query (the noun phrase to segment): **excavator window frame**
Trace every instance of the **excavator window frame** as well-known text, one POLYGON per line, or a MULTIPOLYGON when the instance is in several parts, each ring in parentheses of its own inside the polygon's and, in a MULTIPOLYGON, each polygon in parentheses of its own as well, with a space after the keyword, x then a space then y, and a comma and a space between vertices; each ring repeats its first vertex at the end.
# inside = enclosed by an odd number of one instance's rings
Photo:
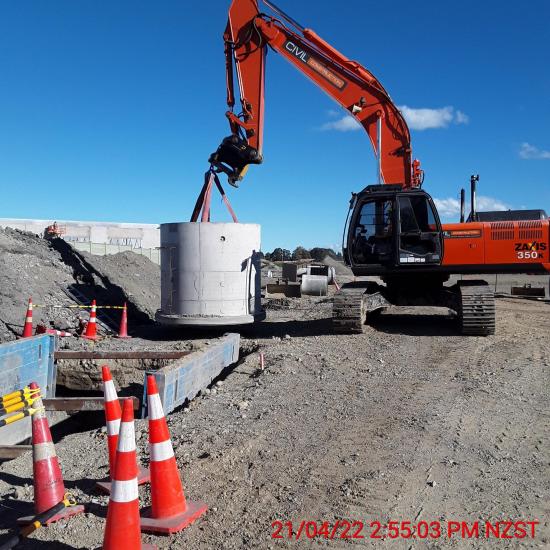
POLYGON ((396 268, 413 268, 419 265, 427 266, 424 264, 404 264, 400 261, 401 241, 401 217, 400 197, 411 199, 415 197, 421 197, 426 200, 433 216, 435 224, 434 233, 439 234, 440 250, 440 262, 444 253, 444 243, 442 226, 435 203, 429 194, 423 190, 417 189, 400 191, 380 189, 373 192, 362 192, 357 196, 347 229, 345 256, 350 267, 357 267, 370 269, 374 272, 380 272, 396 268), (354 249, 357 237, 356 233, 365 204, 377 201, 392 201, 392 251, 390 260, 382 263, 361 263, 356 260, 357 256, 354 249))

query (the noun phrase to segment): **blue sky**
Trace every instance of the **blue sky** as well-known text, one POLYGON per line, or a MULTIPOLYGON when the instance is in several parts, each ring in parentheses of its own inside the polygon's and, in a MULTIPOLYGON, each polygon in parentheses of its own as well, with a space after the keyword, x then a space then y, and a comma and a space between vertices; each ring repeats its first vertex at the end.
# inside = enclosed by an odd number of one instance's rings
MULTIPOLYGON (((156 223, 188 220, 202 181, 208 157, 228 131, 225 115, 225 84, 222 36, 229 1, 139 1, 7 0, 0 4, 0 185, 3 192, 0 217, 97 220, 156 223)), ((384 2, 309 0, 278 0, 278 4, 302 24, 313 29, 341 51, 372 70, 407 116, 412 129, 413 150, 426 172, 425 189, 438 199, 444 219, 455 220, 459 188, 468 185, 470 173, 481 173, 480 190, 486 206, 550 208, 550 3, 546 0, 532 0, 528 3, 469 0, 452 4, 428 0, 384 2)), ((241 221, 262 223, 264 251, 279 246, 339 246, 350 193, 374 182, 375 166, 367 136, 348 123, 333 102, 275 53, 268 53, 264 164, 252 168, 238 190, 225 186, 241 221)), ((217 199, 214 211, 216 222, 230 219, 217 199)))

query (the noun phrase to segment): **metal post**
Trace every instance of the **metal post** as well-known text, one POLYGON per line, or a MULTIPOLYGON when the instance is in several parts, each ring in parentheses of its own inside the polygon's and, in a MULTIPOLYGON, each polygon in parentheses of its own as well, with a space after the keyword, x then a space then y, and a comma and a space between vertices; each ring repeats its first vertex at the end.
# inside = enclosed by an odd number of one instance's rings
POLYGON ((476 192, 476 184, 479 180, 479 175, 471 175, 471 208, 470 217, 472 222, 477 221, 477 215, 476 192))

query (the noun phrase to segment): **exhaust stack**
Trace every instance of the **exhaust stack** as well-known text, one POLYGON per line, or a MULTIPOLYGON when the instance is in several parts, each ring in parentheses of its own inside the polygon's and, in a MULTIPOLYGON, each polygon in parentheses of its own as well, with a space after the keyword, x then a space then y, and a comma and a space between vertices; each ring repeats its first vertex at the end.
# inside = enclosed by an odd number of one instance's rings
POLYGON ((476 184, 479 180, 479 174, 471 176, 471 204, 470 221, 477 221, 476 197, 476 184))
POLYGON ((463 187, 460 192, 460 223, 464 223, 465 215, 465 190, 463 187))

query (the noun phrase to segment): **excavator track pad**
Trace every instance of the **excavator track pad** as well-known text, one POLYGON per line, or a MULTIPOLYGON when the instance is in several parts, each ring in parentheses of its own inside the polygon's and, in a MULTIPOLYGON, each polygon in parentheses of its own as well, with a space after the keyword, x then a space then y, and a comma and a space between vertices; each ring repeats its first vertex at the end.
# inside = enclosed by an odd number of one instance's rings
POLYGON ((478 284, 461 284, 459 288, 459 300, 458 317, 461 333, 465 335, 472 335, 485 336, 495 334, 495 302, 494 293, 490 287, 480 281, 471 281, 478 284))
POLYGON ((339 291, 334 296, 332 323, 334 331, 338 333, 356 334, 363 332, 366 319, 366 307, 364 298, 366 289, 364 286, 358 287, 343 285, 339 291))

